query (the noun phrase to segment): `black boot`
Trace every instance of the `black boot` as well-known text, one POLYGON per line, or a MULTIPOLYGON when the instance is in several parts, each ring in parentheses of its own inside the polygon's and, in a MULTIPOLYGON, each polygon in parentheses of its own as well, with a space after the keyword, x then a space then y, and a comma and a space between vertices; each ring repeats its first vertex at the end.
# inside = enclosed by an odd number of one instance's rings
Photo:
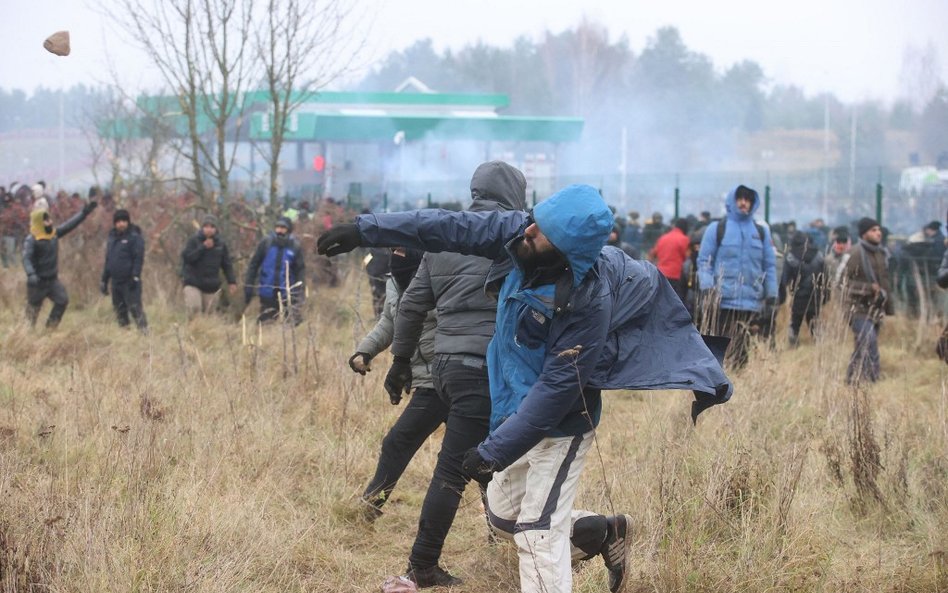
POLYGON ((409 565, 406 577, 415 583, 418 588, 425 588, 438 586, 445 587, 456 586, 462 584, 462 579, 453 576, 437 565, 425 568, 417 568, 409 565))

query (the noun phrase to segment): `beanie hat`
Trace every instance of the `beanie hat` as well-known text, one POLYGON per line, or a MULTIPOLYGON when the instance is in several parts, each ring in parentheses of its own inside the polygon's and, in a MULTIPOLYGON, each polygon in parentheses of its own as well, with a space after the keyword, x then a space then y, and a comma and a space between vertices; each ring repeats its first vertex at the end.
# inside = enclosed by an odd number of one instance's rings
POLYGON ((868 231, 874 227, 879 226, 879 223, 875 219, 867 217, 863 217, 858 221, 857 226, 857 230, 860 237, 861 237, 868 231))
POLYGON ((940 231, 941 225, 940 221, 934 220, 927 224, 925 228, 928 229, 935 231, 940 231))
POLYGON ((124 209, 119 209, 114 212, 113 217, 113 224, 121 220, 123 220, 130 223, 130 215, 128 211, 124 209))
POLYGON ((293 225, 291 220, 287 217, 283 216, 276 221, 275 226, 281 226, 287 229, 290 234, 293 230, 293 225))
POLYGON ((202 226, 212 226, 216 228, 218 225, 218 221, 217 217, 211 214, 206 214, 202 220, 202 226))

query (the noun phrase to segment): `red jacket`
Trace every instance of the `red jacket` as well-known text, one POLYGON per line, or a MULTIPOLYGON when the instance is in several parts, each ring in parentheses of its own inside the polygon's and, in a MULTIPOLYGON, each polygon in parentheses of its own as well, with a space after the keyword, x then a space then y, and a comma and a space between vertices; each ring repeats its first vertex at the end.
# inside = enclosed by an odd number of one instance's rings
POLYGON ((656 260, 656 265, 660 272, 669 280, 679 280, 682 272, 682 266, 686 258, 690 242, 688 236, 675 226, 670 231, 661 236, 649 254, 656 260))

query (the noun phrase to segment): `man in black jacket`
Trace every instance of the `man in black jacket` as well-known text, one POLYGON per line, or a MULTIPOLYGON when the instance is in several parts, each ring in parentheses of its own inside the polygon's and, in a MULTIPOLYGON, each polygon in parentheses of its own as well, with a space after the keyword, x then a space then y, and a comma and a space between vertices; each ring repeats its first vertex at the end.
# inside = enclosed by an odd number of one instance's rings
POLYGON ((209 214, 204 217, 201 230, 189 239, 182 253, 185 306, 189 317, 213 311, 221 285, 220 274, 222 269, 226 278, 230 294, 234 294, 237 289, 236 278, 227 245, 218 234, 218 222, 215 216, 209 214))
POLYGON ((112 304, 120 327, 130 326, 129 313, 134 319, 139 330, 143 333, 147 333, 147 321, 142 305, 142 293, 141 276, 145 247, 140 228, 130 222, 130 216, 128 210, 120 209, 113 214, 113 228, 110 232, 107 240, 105 262, 100 284, 100 289, 103 295, 109 295, 109 284, 111 280, 112 304))
MULTIPOLYGON (((485 294, 485 282, 492 263, 490 259, 453 253, 426 253, 399 306, 391 349, 395 361, 385 381, 385 388, 394 399, 411 385, 411 358, 418 347, 424 322, 429 312, 435 310, 437 314, 432 375, 436 391, 448 410, 445 433, 435 470, 422 507, 416 539, 410 553, 408 576, 420 587, 456 585, 461 581, 438 566, 442 548, 455 517, 462 494, 468 481, 461 469, 464 453, 487 437, 490 415, 490 395, 486 356, 487 346, 494 332, 497 300, 485 294)), ((479 212, 526 209, 525 177, 519 170, 499 160, 479 165, 471 178, 472 203, 469 210, 479 212)))
POLYGON ((792 236, 790 248, 786 255, 780 283, 778 287, 778 304, 784 303, 790 294, 791 304, 791 316, 788 340, 791 348, 798 345, 801 326, 805 320, 810 330, 811 336, 816 337, 818 333, 818 318, 822 307, 829 298, 824 261, 819 249, 815 246, 809 233, 797 232, 792 236))
POLYGON ((58 278, 58 239, 66 235, 77 227, 97 207, 97 202, 91 201, 79 212, 58 227, 54 227, 48 211, 39 209, 30 214, 30 233, 25 238, 23 248, 23 263, 27 278, 27 314, 31 325, 35 326, 43 301, 48 298, 53 302, 53 307, 47 320, 47 328, 57 327, 68 305, 68 293, 58 278))

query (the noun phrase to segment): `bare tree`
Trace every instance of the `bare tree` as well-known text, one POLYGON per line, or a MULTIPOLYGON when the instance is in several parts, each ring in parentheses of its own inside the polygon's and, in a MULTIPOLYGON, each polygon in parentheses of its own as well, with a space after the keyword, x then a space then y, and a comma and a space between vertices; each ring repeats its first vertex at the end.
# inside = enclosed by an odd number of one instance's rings
MULTIPOLYGON (((226 140, 239 138, 243 120, 243 94, 249 81, 254 80, 253 63, 247 52, 251 40, 253 0, 120 0, 114 4, 102 4, 101 9, 140 46, 161 75, 167 88, 173 89, 176 112, 168 115, 183 117, 186 129, 178 132, 180 138, 171 144, 190 163, 191 177, 187 182, 206 206, 213 196, 208 187, 210 180, 223 197, 228 195, 230 173, 233 168, 236 144, 228 151, 226 140)), ((160 96, 144 108, 157 118, 167 106, 160 96)))
POLYGON ((269 169, 268 199, 271 216, 279 212, 279 190, 280 156, 292 113, 319 91, 351 70, 365 44, 365 37, 356 33, 357 25, 361 20, 356 4, 342 0, 266 0, 266 14, 256 34, 256 55, 262 66, 268 101, 269 142, 268 151, 260 151, 269 169))

